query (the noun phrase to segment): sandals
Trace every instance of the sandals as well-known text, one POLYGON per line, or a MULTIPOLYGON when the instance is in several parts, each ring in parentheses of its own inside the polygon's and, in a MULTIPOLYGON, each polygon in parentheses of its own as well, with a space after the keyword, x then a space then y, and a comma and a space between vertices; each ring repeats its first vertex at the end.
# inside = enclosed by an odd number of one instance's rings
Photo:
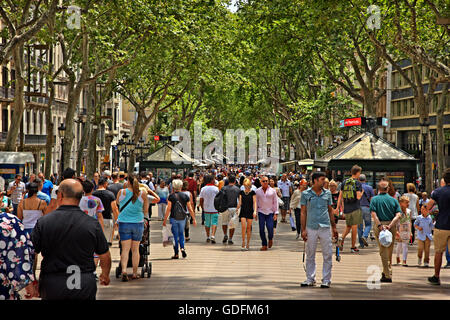
POLYGON ((122 273, 122 282, 128 282, 129 280, 128 275, 126 273, 122 273))
POLYGON ((131 278, 133 280, 140 279, 140 276, 136 274, 133 274, 131 278))

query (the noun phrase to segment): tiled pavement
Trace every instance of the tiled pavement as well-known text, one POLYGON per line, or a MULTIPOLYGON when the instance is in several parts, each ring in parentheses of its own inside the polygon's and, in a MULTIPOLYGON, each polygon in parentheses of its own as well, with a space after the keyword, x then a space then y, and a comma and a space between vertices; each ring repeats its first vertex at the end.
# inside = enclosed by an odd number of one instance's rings
MULTIPOLYGON (((162 221, 151 221, 151 250, 150 259, 153 269, 151 278, 145 278, 124 283, 115 278, 115 270, 119 261, 119 252, 117 240, 113 245, 112 252, 113 266, 111 272, 111 284, 106 287, 99 285, 97 299, 178 299, 182 300, 233 299, 239 300, 258 299, 376 299, 450 299, 450 269, 442 269, 441 274, 441 286, 433 286, 427 283, 427 277, 433 274, 433 268, 417 268, 417 245, 410 246, 408 257, 409 267, 393 266, 393 283, 382 283, 380 289, 367 289, 367 280, 370 275, 366 272, 369 265, 381 266, 381 260, 378 254, 376 243, 369 240, 369 248, 362 249, 358 254, 350 253, 350 234, 346 240, 340 263, 333 260, 332 285, 330 289, 312 288, 301 288, 299 284, 306 279, 302 264, 303 241, 295 239, 295 232, 292 232, 289 224, 278 224, 273 248, 265 252, 259 251, 260 243, 257 223, 253 221, 253 232, 250 251, 244 252, 240 251, 241 233, 239 228, 234 237, 234 245, 223 245, 221 241, 223 237, 221 227, 216 234, 217 244, 207 244, 204 228, 201 224, 201 215, 197 214, 198 227, 191 226, 191 241, 187 243, 186 248, 188 255, 187 259, 173 260, 169 259, 173 254, 173 248, 162 246, 162 221)), ((317 280, 320 285, 322 262, 321 252, 316 255, 317 269, 317 280)), ((338 230, 341 235, 345 225, 345 221, 339 221, 338 230)))

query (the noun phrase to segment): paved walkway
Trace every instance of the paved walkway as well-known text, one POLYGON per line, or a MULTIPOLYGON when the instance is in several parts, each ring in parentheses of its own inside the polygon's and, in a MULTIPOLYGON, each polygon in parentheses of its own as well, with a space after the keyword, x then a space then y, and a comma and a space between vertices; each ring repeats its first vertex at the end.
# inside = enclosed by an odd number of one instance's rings
MULTIPOLYGON (((162 247, 162 221, 151 221, 151 249, 150 260, 154 269, 151 278, 139 279, 124 283, 115 278, 115 269, 119 262, 119 252, 117 240, 113 245, 112 250, 113 266, 111 272, 111 283, 107 287, 99 286, 97 299, 178 299, 182 300, 231 299, 362 299, 450 299, 450 269, 442 269, 441 274, 441 286, 433 286, 427 283, 427 277, 433 275, 432 267, 427 269, 417 267, 417 245, 410 246, 408 257, 409 267, 393 266, 393 283, 382 283, 380 289, 368 290, 367 285, 367 269, 371 264, 381 268, 381 261, 375 241, 369 243, 369 248, 362 249, 358 254, 350 253, 351 238, 347 237, 340 263, 333 260, 332 285, 331 289, 311 288, 301 288, 299 284, 306 279, 302 264, 303 240, 295 240, 296 233, 292 232, 289 224, 278 224, 273 248, 265 252, 259 251, 261 245, 257 223, 253 222, 253 232, 250 251, 246 252, 240 251, 241 241, 241 232, 239 227, 234 238, 235 245, 223 245, 221 241, 223 237, 221 227, 216 234, 217 244, 207 244, 204 228, 201 224, 201 214, 196 214, 199 225, 194 228, 191 224, 191 241, 187 243, 186 248, 188 255, 187 259, 171 260, 173 253, 172 247, 162 247)), ((320 252, 316 257, 317 267, 317 280, 320 285, 322 265, 322 257, 320 252)), ((345 221, 339 221, 338 230, 341 235, 345 225, 345 221)), ((153 216, 158 216, 155 210, 153 216)))

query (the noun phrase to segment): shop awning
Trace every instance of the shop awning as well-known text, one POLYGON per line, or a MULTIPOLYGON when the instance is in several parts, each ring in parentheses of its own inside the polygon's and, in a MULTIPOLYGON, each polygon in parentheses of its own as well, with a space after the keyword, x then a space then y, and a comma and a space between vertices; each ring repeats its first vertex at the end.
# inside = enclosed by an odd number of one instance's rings
POLYGON ((2 152, 4 151, 0 152, 0 164, 19 164, 34 163, 35 161, 33 154, 30 152, 2 152))

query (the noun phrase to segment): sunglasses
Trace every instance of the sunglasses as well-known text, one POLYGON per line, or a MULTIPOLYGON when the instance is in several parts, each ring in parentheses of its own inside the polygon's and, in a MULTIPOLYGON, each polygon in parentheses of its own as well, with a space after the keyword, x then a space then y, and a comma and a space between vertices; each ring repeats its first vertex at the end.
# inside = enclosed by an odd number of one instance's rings
POLYGON ((269 181, 267 180, 263 180, 260 182, 264 182, 265 183, 269 181))

